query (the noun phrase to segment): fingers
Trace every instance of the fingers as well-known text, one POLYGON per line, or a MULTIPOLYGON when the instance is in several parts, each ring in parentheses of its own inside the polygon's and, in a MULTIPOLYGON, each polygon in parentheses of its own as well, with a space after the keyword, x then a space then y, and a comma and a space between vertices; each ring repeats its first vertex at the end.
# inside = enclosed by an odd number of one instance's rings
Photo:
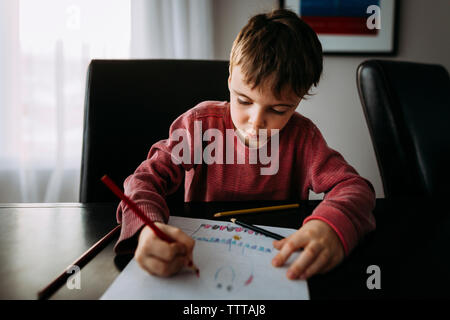
POLYGON ((344 250, 341 242, 331 227, 327 224, 319 220, 310 220, 296 232, 287 238, 282 240, 273 242, 274 247, 281 251, 272 259, 272 264, 277 267, 282 266, 286 262, 293 252, 303 248, 301 253, 289 267, 286 274, 289 279, 298 279, 296 278, 306 279, 318 273, 322 273, 327 272, 335 267, 344 257, 344 250))
POLYGON ((147 255, 150 255, 164 261, 169 262, 173 260, 178 256, 186 256, 187 252, 186 246, 184 244, 177 242, 169 243, 158 238, 152 239, 151 244, 147 247, 146 251, 145 251, 147 255))
POLYGON ((153 256, 158 258, 167 262, 172 260, 178 255, 186 255, 187 251, 186 247, 183 243, 177 242, 169 243, 157 237, 149 227, 145 227, 141 232, 139 239, 138 246, 136 252, 138 255, 153 256))
POLYGON ((305 280, 319 272, 328 264, 329 260, 329 255, 327 254, 327 250, 324 250, 318 246, 314 246, 314 244, 309 244, 305 249, 299 257, 290 267, 287 272, 287 276, 291 279, 295 279, 299 278, 305 280))
POLYGON ((142 268, 151 274, 166 277, 172 275, 178 271, 191 260, 193 248, 195 243, 193 239, 177 228, 159 223, 155 223, 160 230, 176 241, 171 243, 163 240, 156 236, 152 229, 147 226, 143 228, 139 237, 138 245, 135 252, 135 259, 142 268))
POLYGON ((273 246, 278 250, 282 249, 281 248, 287 240, 288 238, 287 236, 286 238, 279 240, 274 240, 273 242, 273 246))
POLYGON ((172 226, 161 223, 156 222, 155 224, 165 233, 169 236, 176 241, 176 243, 182 244, 186 246, 186 254, 191 255, 195 244, 195 240, 191 237, 189 236, 180 229, 172 226))
POLYGON ((292 264, 289 268, 287 272, 287 277, 290 279, 297 279, 306 269, 308 267, 313 263, 320 251, 319 248, 310 243, 303 251, 299 256, 292 264))
POLYGON ((288 259, 292 253, 304 247, 308 243, 308 238, 300 232, 297 232, 286 238, 276 242, 278 243, 273 245, 277 245, 280 249, 279 253, 273 258, 272 263, 275 266, 282 266, 288 259))
POLYGON ((168 277, 178 272, 187 262, 186 256, 178 256, 171 261, 167 262, 151 256, 141 256, 140 258, 136 258, 136 260, 141 267, 142 268, 151 274, 158 276, 164 277, 168 277))

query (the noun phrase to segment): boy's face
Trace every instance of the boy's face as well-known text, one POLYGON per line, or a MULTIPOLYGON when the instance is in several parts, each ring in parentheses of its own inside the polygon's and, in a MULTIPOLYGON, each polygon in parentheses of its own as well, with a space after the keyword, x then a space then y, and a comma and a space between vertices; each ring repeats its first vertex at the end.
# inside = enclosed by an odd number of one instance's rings
MULTIPOLYGON (((271 137, 271 129, 277 129, 281 130, 287 123, 302 99, 288 89, 282 91, 280 100, 276 99, 272 92, 270 78, 259 86, 253 89, 244 81, 245 77, 241 72, 240 66, 233 66, 231 74, 228 80, 228 85, 230 92, 230 108, 231 116, 237 135, 247 146, 256 147, 258 143, 258 137, 259 129, 267 129, 267 137, 271 137)), ((261 140, 260 143, 265 143, 261 140)))

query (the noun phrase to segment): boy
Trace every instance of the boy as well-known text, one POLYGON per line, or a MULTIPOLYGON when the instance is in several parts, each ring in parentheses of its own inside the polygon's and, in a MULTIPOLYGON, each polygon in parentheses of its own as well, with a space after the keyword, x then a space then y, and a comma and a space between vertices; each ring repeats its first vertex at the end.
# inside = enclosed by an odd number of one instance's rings
POLYGON ((185 201, 294 200, 307 199, 310 188, 317 193, 326 192, 324 199, 298 231, 281 241, 274 241, 274 247, 280 251, 271 262, 275 267, 283 265, 293 252, 303 248, 302 254, 292 263, 287 272, 288 279, 306 279, 317 273, 327 272, 338 264, 352 250, 363 235, 375 228, 375 221, 371 212, 375 203, 375 195, 371 183, 359 176, 340 154, 328 147, 317 127, 310 120, 295 112, 299 103, 319 81, 322 70, 322 47, 314 31, 293 12, 286 10, 275 10, 270 13, 257 15, 250 19, 234 41, 230 57, 229 80, 230 102, 205 101, 180 116, 171 126, 168 139, 160 141, 152 146, 147 158, 124 183, 125 191, 161 229, 178 242, 169 244, 159 239, 121 202, 117 210, 117 219, 122 225, 121 235, 115 247, 116 252, 134 252, 136 260, 141 267, 154 275, 169 276, 178 272, 192 257, 194 240, 179 229, 166 225, 169 215, 165 197, 178 189, 185 175, 185 201), (225 142, 214 145, 214 161, 199 162, 196 155, 208 154, 204 145, 206 133, 200 146, 193 143, 198 140, 199 130, 212 133, 217 141, 226 136, 225 142), (263 174, 266 163, 251 161, 256 152, 268 147, 270 139, 272 155, 276 152, 276 169, 263 174), (219 159, 220 152, 226 156, 219 159))

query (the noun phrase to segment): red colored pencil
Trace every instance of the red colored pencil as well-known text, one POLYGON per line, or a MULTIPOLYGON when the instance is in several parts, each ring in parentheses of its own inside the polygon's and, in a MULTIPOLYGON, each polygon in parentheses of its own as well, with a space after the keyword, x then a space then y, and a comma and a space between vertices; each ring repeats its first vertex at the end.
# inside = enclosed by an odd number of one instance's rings
MULTIPOLYGON (((125 202, 125 203, 134 213, 138 215, 145 224, 150 227, 159 238, 170 243, 174 242, 176 241, 160 230, 144 213, 129 197, 128 198, 106 174, 101 179, 104 184, 109 188, 110 188, 113 193, 125 202)), ((187 265, 193 269, 198 277, 199 275, 199 270, 190 260, 187 265)))

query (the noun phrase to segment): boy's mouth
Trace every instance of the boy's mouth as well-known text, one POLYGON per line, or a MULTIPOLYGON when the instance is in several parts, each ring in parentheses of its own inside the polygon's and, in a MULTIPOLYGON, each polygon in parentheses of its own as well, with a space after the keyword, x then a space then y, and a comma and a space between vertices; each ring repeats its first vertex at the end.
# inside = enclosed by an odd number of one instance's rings
POLYGON ((238 132, 242 137, 254 140, 257 140, 259 137, 259 135, 255 133, 251 133, 240 129, 238 129, 238 132))
POLYGON ((237 131, 236 129, 238 135, 245 144, 251 147, 260 147, 266 144, 268 140, 268 138, 263 135, 257 134, 253 132, 248 132, 237 128, 237 131))

